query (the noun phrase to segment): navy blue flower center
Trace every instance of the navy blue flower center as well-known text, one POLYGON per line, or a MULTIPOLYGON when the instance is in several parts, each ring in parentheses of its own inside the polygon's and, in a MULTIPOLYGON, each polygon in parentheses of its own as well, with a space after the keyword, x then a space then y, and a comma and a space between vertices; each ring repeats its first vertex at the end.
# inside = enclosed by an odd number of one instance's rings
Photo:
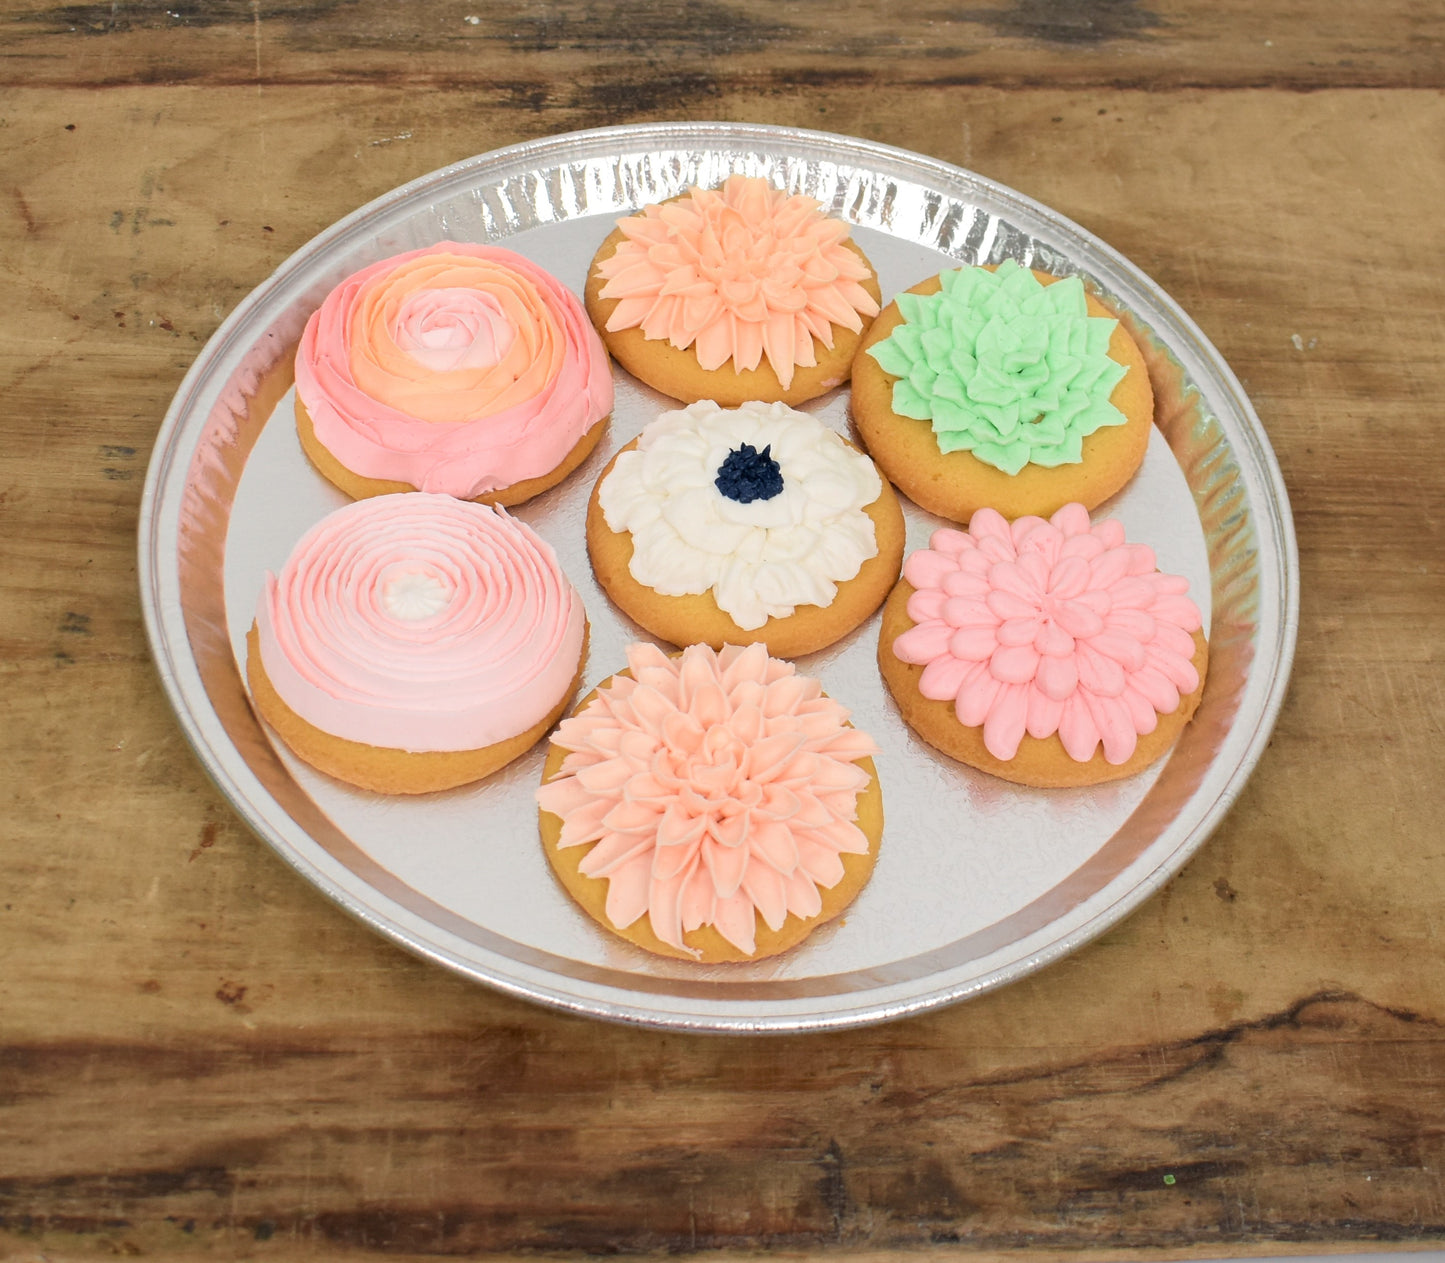
POLYGON ((784 487, 779 465, 770 456, 770 444, 759 452, 752 445, 745 443, 730 452, 720 467, 715 480, 715 485, 721 494, 736 502, 747 504, 757 500, 768 500, 781 493, 784 487))

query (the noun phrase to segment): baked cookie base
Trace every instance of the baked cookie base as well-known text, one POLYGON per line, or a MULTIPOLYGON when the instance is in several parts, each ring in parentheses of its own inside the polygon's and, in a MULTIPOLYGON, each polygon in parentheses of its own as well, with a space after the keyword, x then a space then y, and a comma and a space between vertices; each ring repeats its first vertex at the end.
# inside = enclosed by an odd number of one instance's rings
POLYGON ((880 478, 882 493, 864 510, 873 522, 878 552, 864 563, 855 577, 837 585, 837 596, 829 606, 800 605, 790 617, 768 619, 760 628, 745 630, 717 605, 712 593, 668 597, 640 583, 630 571, 633 548, 630 532, 612 532, 599 503, 599 488, 623 452, 636 448, 636 439, 616 453, 593 487, 587 510, 586 535, 589 557, 599 583, 622 612, 653 635, 677 645, 706 643, 716 650, 727 644, 765 643, 771 656, 793 659, 835 643, 869 618, 884 600, 901 571, 906 528, 898 498, 886 478, 880 478))
POLYGON ((1057 734, 1039 740, 1025 733, 1014 760, 1001 761, 985 748, 982 726, 968 727, 959 722, 953 702, 927 699, 918 690, 924 667, 903 662, 891 650, 895 639, 915 625, 905 607, 915 589, 903 578, 891 593, 882 611, 878 656, 879 670, 906 723, 925 742, 958 761, 1016 784, 1040 788, 1079 787, 1127 778, 1146 768, 1167 752, 1196 712, 1204 690, 1208 659, 1207 643, 1202 632, 1196 632, 1193 663, 1199 675, 1199 685, 1170 715, 1161 715, 1153 732, 1140 736, 1133 756, 1121 765, 1109 764, 1099 747, 1090 760, 1080 763, 1068 754, 1057 734))
MULTIPOLYGON (((777 931, 770 928, 759 913, 756 919, 756 950, 751 956, 743 953, 710 924, 683 934, 683 943, 701 953, 697 958, 658 939, 645 913, 626 928, 615 927, 605 913, 608 880, 582 875, 580 865, 593 844, 559 848, 562 818, 539 809, 539 826, 543 849, 555 875, 574 901, 603 928, 652 954, 704 964, 743 963, 761 960, 791 949, 822 925, 838 917, 858 895, 873 872, 884 825, 881 789, 873 759, 864 757, 856 763, 870 775, 869 785, 858 795, 856 823, 869 841, 866 854, 840 854, 845 874, 834 887, 819 890, 822 906, 817 916, 804 919, 790 913, 777 931)), ((551 743, 544 767, 543 784, 557 776, 568 751, 551 743)), ((578 705, 579 712, 595 695, 596 690, 578 705)))
MULTIPOLYGON (((1142 352, 1121 321, 1115 326, 1108 355, 1128 370, 1110 396, 1110 402, 1126 416, 1125 424, 1098 429, 1083 439, 1081 463, 1050 468, 1029 464, 1013 476, 985 463, 968 451, 940 452, 930 421, 904 417, 892 409, 893 377, 867 351, 904 322, 896 300, 882 311, 861 340, 852 368, 851 416, 870 455, 899 489, 922 508, 963 524, 980 508, 993 507, 1010 520, 1030 514, 1046 517, 1075 500, 1092 509, 1122 489, 1139 467, 1146 453, 1154 415, 1154 394, 1142 352)), ((925 296, 941 290, 941 279, 935 275, 906 292, 925 296)), ((1117 319, 1116 315, 1091 294, 1086 294, 1089 315, 1117 319)), ((1035 272, 1041 283, 1050 284, 1061 278, 1035 272)))
MULTIPOLYGON (((345 466, 318 439, 309 413, 297 392, 295 399, 295 418, 301 447, 312 464, 322 475, 348 495, 357 500, 382 495, 412 492, 419 489, 409 482, 370 478, 356 473, 345 466)), ((560 483, 588 457, 597 445, 609 419, 606 415, 594 423, 554 469, 547 473, 471 498, 476 503, 509 507, 520 504, 560 483)))
POLYGON ((254 623, 247 635, 247 678, 254 707, 296 755, 316 769, 355 786, 383 794, 420 794, 458 787, 494 773, 530 749, 548 732, 567 708, 580 685, 589 643, 585 635, 576 675, 563 696, 543 720, 518 735, 488 746, 464 751, 413 752, 352 741, 320 730, 291 709, 276 691, 265 670, 260 656, 257 629, 254 623))
MULTIPOLYGON (((584 290, 584 304, 611 356, 637 379, 673 398, 690 404, 707 398, 728 409, 750 401, 777 402, 795 405, 815 398, 848 381, 856 353, 869 326, 867 317, 858 333, 836 324, 832 326, 833 344, 831 349, 814 337, 813 348, 817 364, 812 367, 797 367, 786 389, 765 357, 754 370, 738 370, 730 360, 715 370, 703 369, 692 347, 681 349, 664 340, 648 340, 639 327, 610 333, 605 327, 619 301, 600 297, 606 282, 598 270, 601 261, 611 256, 626 236, 617 228, 603 242, 592 262, 584 290)), ((852 241, 843 242, 869 267, 869 276, 858 283, 881 305, 881 292, 874 269, 866 256, 852 241)))

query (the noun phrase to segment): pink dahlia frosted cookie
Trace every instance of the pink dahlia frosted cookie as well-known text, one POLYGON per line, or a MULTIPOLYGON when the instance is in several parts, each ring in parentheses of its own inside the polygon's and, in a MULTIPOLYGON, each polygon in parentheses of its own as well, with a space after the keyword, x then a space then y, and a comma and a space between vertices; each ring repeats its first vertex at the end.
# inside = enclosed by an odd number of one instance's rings
POLYGON ((247 675, 258 712, 302 759, 338 778, 382 793, 419 793, 452 787, 490 774, 534 745, 566 708, 580 676, 588 627, 581 602, 562 572, 550 547, 505 511, 431 493, 377 497, 350 505, 324 518, 300 541, 278 576, 269 574, 248 641, 247 675))
POLYGON ((708 398, 727 405, 757 400, 801 403, 848 381, 852 359, 867 323, 878 313, 881 294, 872 266, 851 240, 845 222, 825 216, 818 201, 772 188, 766 179, 733 175, 717 190, 696 189, 622 220, 596 254, 584 292, 588 311, 616 359, 643 382, 686 403, 708 398))
POLYGON ((775 655, 792 658, 838 641, 874 613, 897 578, 906 536, 901 509, 891 488, 865 456, 816 419, 779 403, 748 403, 730 411, 704 401, 660 416, 616 456, 598 480, 586 518, 589 555, 599 582, 622 610, 648 631, 673 643, 742 644, 761 641, 775 655))
POLYGON ((848 725, 848 710, 822 693, 820 685, 756 645, 714 650, 694 644, 672 659, 650 644, 629 646, 629 669, 601 684, 555 732, 538 796, 543 847, 563 886, 600 925, 653 953, 708 962, 757 960, 788 949, 850 904, 871 874, 883 826, 881 795, 871 757, 878 750, 870 738, 848 725))
POLYGON ((419 489, 490 503, 515 505, 564 479, 595 446, 614 400, 608 356, 576 297, 547 272, 516 253, 494 246, 445 242, 379 262, 355 274, 331 292, 307 323, 296 357, 296 418, 302 447, 322 474, 355 498, 419 489))
POLYGON ((1199 611, 1187 594, 1188 580, 1158 572, 1152 548, 1126 542, 1122 526, 1114 519, 1092 525, 1084 506, 1071 503, 1049 518, 1023 517, 1010 524, 993 509, 976 511, 966 532, 947 528, 935 531, 928 549, 912 553, 884 610, 879 649, 880 669, 906 721, 930 744, 959 760, 1008 780, 1035 786, 1077 786, 1126 777, 1153 762, 1172 744, 1199 705, 1208 660, 1199 611))

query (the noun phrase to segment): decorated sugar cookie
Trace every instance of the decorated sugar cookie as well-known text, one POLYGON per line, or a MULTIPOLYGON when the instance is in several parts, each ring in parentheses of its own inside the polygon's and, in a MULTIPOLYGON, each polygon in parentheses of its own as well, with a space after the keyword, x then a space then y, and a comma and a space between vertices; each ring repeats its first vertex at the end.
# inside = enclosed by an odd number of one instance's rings
POLYGON ((871 455, 898 488, 927 510, 963 523, 979 508, 993 507, 1007 517, 1052 513, 1070 501, 1093 508, 1122 488, 1143 461, 1153 417, 1153 392, 1142 353, 1118 320, 1074 277, 1062 279, 1029 271, 1009 259, 996 268, 972 267, 945 272, 898 296, 870 328, 854 362, 851 414, 871 455))
POLYGON ((308 321, 296 357, 296 418, 301 445, 317 469, 353 498, 418 489, 503 505, 515 505, 559 482, 592 451, 612 408, 613 386, 608 358, 578 299, 542 268, 512 251, 489 245, 447 242, 377 262, 337 286, 308 321))
POLYGON ((869 459, 816 419, 781 404, 748 403, 732 410, 704 401, 659 417, 616 456, 597 481, 587 517, 588 549, 598 580, 623 612, 650 632, 674 643, 745 644, 760 641, 775 655, 794 657, 828 645, 859 625, 882 603, 899 572, 905 529, 898 501, 869 459))
POLYGON ((574 694, 584 658, 587 624, 583 606, 547 544, 505 511, 427 492, 369 498, 331 513, 301 539, 278 575, 269 575, 248 640, 247 675, 257 710, 296 754, 319 769, 354 785, 384 793, 419 793, 451 787, 488 775, 533 746, 560 715, 574 694))
POLYGON ((1200 704, 1208 656, 1198 606, 1187 596, 1188 580, 1158 572, 1152 548, 1126 541, 1121 524, 1111 519, 1092 525, 1084 506, 1071 503, 1046 520, 1027 516, 1010 523, 992 509, 978 510, 966 531, 940 529, 927 548, 908 555, 901 579, 884 608, 879 645, 879 668, 905 720, 928 743, 959 760, 1008 780, 1035 786, 1085 785, 1127 776, 1151 764, 1173 744, 1200 704))
POLYGON ((615 359, 643 382, 686 403, 707 398, 728 406, 755 400, 801 403, 846 382, 863 330, 878 312, 881 294, 871 264, 849 237, 849 225, 825 214, 817 200, 773 188, 766 179, 733 175, 715 190, 697 188, 621 220, 595 256, 585 290, 587 309, 615 359))
POLYGON ((875 742, 848 724, 848 711, 790 663, 769 657, 763 646, 689 647, 674 658, 640 642, 627 650, 628 669, 601 684, 554 733, 538 798, 543 846, 557 877, 582 908, 606 929, 654 953, 711 963, 762 959, 792 947, 851 903, 871 875, 883 827, 881 794, 873 761, 875 742))

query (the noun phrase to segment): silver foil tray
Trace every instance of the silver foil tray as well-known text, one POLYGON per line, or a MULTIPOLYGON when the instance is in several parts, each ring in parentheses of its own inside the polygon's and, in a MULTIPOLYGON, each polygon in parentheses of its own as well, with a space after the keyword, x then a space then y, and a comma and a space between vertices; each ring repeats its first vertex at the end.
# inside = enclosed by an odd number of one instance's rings
MULTIPOLYGON (((895 149, 834 135, 727 123, 622 127, 555 137, 477 157, 425 176, 354 212, 293 255, 220 326, 181 385, 158 436, 140 521, 140 577, 147 627, 164 687, 198 756, 236 810, 291 865, 346 910, 409 949, 503 991, 592 1016, 702 1032, 802 1031, 882 1021, 965 998, 1022 977, 1115 924, 1178 870, 1230 808, 1264 747, 1286 688, 1298 617, 1297 558, 1286 494, 1270 447, 1242 388, 1214 348, 1175 303, 1126 259, 1050 209, 966 171, 895 149), (543 747, 479 785, 408 801, 354 791, 310 770, 273 741, 251 711, 238 665, 265 569, 279 569, 297 537, 344 498, 306 464, 290 421, 291 358, 306 317, 337 282, 372 261, 446 238, 506 242, 580 292, 590 258, 619 215, 740 170, 814 196, 847 220, 877 268, 886 297, 954 263, 1013 259, 1057 273, 1079 273, 1122 313, 1145 350, 1160 403, 1145 468, 1101 513, 1121 518, 1131 537, 1155 547, 1162 568, 1187 575, 1210 628, 1211 666, 1202 708, 1170 756, 1138 778, 1085 791, 1020 790, 933 753, 904 727, 876 672, 877 617, 837 646, 800 661, 877 741, 887 824, 875 876, 845 917, 779 958, 747 965, 706 967, 654 958, 602 931, 568 901, 541 854, 533 802, 543 747)), ((598 452, 564 484, 519 510, 554 546, 586 603, 593 630, 585 687, 621 669, 625 644, 640 635, 594 584, 581 525, 588 491, 608 457, 670 403, 618 370, 616 411, 598 452)), ((846 388, 808 406, 829 425, 848 431, 846 388)), ((939 521, 907 504, 910 549, 923 545, 939 521)))

